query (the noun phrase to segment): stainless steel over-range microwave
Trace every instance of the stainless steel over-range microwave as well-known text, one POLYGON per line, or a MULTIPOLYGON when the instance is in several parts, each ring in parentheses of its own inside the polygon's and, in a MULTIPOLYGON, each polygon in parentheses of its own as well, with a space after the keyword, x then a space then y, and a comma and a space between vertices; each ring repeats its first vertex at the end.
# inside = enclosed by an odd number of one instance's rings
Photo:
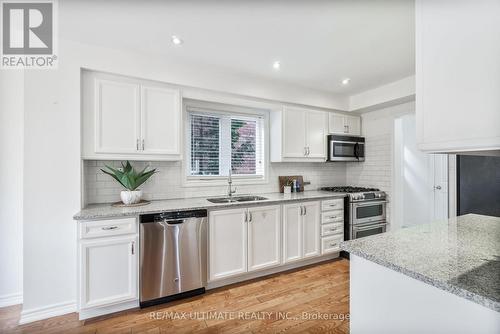
POLYGON ((354 136, 334 135, 328 135, 328 157, 327 161, 365 161, 365 137, 354 136))

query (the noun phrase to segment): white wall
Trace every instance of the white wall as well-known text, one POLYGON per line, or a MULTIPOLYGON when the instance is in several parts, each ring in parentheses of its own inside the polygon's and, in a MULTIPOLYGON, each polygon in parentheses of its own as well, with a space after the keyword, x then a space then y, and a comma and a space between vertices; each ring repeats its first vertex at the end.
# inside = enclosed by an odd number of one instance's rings
POLYGON ((20 71, 0 71, 0 190, 0 307, 22 303, 22 228, 23 208, 22 193, 23 181, 22 177, 23 163, 23 90, 24 74, 20 71))
POLYGON ((346 182, 350 185, 366 186, 379 188, 387 193, 390 202, 388 206, 388 221, 391 222, 391 215, 393 203, 391 201, 391 197, 393 190, 393 152, 394 120, 399 116, 410 113, 414 113, 415 109, 414 101, 407 103, 362 114, 362 134, 366 139, 365 149, 366 155, 364 163, 348 163, 346 173, 346 182))
POLYGON ((416 135, 416 119, 415 114, 410 114, 399 117, 395 121, 395 155, 394 159, 395 187, 397 195, 393 200, 395 218, 393 228, 409 226, 428 222, 430 218, 431 193, 429 192, 430 176, 430 158, 428 154, 424 153, 417 148, 416 135))
POLYGON ((59 68, 55 70, 30 71, 25 78, 25 122, 24 151, 25 155, 24 184, 24 298, 22 322, 74 311, 76 296, 76 224, 71 218, 81 207, 80 112, 80 73, 82 68, 122 74, 142 78, 205 88, 256 98, 290 102, 323 107, 345 107, 347 103, 327 94, 250 78, 231 76, 208 69, 188 68, 165 63, 162 57, 124 52, 59 40, 59 68))

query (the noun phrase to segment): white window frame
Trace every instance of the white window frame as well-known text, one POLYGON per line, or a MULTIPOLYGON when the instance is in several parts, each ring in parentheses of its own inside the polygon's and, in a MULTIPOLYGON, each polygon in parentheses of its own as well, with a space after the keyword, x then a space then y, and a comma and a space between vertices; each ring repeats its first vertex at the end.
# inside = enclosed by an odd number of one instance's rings
POLYGON ((193 100, 183 100, 183 116, 184 148, 185 157, 182 168, 183 178, 182 186, 187 187, 214 186, 218 186, 227 185, 227 176, 196 176, 189 175, 191 166, 190 137, 190 125, 188 108, 196 109, 201 114, 205 113, 208 115, 230 115, 248 117, 262 117, 263 121, 263 142, 262 146, 264 163, 263 170, 264 175, 232 175, 233 185, 265 184, 269 184, 269 110, 260 109, 249 107, 225 104, 193 100))

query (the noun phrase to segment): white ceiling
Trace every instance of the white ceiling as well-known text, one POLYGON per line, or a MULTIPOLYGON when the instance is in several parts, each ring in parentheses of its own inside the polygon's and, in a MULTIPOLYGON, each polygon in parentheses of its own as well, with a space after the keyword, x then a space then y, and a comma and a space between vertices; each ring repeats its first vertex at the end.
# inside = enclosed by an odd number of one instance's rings
POLYGON ((414 40, 414 2, 405 0, 295 1, 220 1, 59 1, 59 30, 62 37, 86 43, 121 49, 160 54, 171 59, 178 59, 238 74, 263 78, 334 93, 350 95, 388 83, 414 74, 415 57, 414 40), (181 47, 174 47, 170 40, 171 35, 178 35, 185 41, 181 47), (274 60, 281 61, 281 69, 278 73, 271 68, 274 60), (340 82, 345 77, 351 78, 351 84, 343 87, 340 82))

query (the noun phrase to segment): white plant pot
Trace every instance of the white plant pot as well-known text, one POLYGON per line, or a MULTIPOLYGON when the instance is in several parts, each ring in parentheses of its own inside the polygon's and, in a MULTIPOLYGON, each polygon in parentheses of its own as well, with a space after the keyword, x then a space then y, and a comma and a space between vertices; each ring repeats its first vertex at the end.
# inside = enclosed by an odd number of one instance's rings
POLYGON ((142 197, 142 190, 133 190, 135 191, 123 190, 125 191, 121 191, 120 196, 121 199, 124 204, 127 205, 135 204, 140 202, 142 197))
POLYGON ((284 193, 285 194, 291 194, 291 186, 285 186, 283 187, 284 193))

